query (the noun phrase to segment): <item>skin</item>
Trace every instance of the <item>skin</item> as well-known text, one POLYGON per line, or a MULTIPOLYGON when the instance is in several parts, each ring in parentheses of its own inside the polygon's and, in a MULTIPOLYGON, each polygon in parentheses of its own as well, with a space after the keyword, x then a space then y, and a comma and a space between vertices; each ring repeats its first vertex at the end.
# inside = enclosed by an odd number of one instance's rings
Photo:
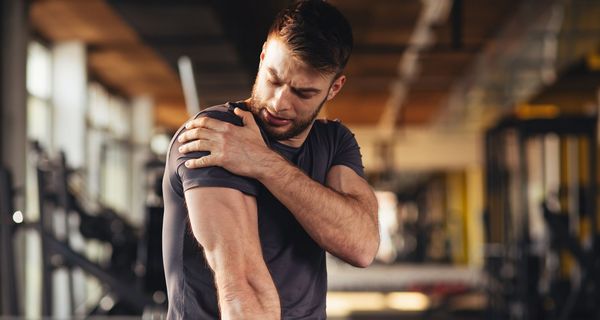
MULTIPOLYGON (((219 166, 235 174, 256 179, 269 189, 272 194, 287 207, 312 238, 328 252, 357 267, 366 267, 372 263, 379 245, 377 202, 372 190, 365 180, 348 167, 340 165, 334 166, 328 172, 325 185, 316 182, 276 152, 268 148, 261 136, 255 117, 260 121, 267 134, 284 144, 297 148, 306 140, 318 112, 325 102, 334 98, 344 85, 346 79, 344 75, 326 74, 317 71, 294 57, 283 42, 272 36, 265 44, 261 53, 259 70, 251 98, 246 101, 252 112, 235 109, 235 113, 242 118, 244 125, 240 127, 224 122, 206 117, 193 120, 186 124, 187 130, 179 136, 180 152, 210 151, 210 155, 185 162, 188 168, 219 166)), ((227 268, 233 268, 227 260, 256 254, 260 257, 258 272, 264 265, 256 232, 256 204, 239 208, 239 202, 248 201, 242 193, 229 197, 220 192, 206 194, 205 188, 197 188, 186 192, 186 201, 195 203, 191 209, 201 213, 209 206, 198 199, 200 197, 215 204, 226 202, 230 205, 235 204, 228 212, 241 212, 252 217, 240 227, 246 231, 247 237, 238 237, 243 243, 231 247, 220 261, 222 265, 230 265, 221 271, 216 261, 214 270, 217 275, 227 268), (253 251, 247 251, 249 245, 253 251)), ((210 226, 211 230, 227 231, 238 226, 217 226, 216 223, 237 224, 237 221, 218 221, 210 226)), ((217 247, 215 258, 233 240, 214 239, 217 247)), ((243 301, 236 305, 251 305, 257 296, 239 298, 234 294, 235 300, 243 301)), ((240 281, 243 287, 247 281, 243 276, 241 281, 232 280, 231 287, 238 289, 240 281)), ((268 299, 270 292, 267 288, 264 299, 268 299)), ((222 311, 231 307, 221 304, 222 311)), ((199 219, 198 228, 203 228, 199 219)))
POLYGON ((206 259, 209 265, 214 272, 220 310, 222 319, 280 319, 280 308, 278 295, 263 258, 258 233, 257 220, 256 199, 237 190, 226 188, 193 188, 185 192, 192 230, 196 239, 203 248, 206 259))

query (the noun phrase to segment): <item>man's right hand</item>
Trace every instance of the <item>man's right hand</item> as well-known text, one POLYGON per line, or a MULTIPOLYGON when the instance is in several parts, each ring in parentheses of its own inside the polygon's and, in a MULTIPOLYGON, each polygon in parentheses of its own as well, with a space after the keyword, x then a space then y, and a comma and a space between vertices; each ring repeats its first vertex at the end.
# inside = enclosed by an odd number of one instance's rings
POLYGON ((187 168, 200 168, 214 166, 218 166, 238 175, 252 178, 256 178, 269 169, 269 163, 282 158, 266 145, 259 128, 251 112, 236 108, 233 112, 243 120, 243 127, 228 122, 208 117, 202 117, 190 120, 186 125, 186 130, 177 138, 181 145, 178 151, 182 153, 187 153, 197 151, 204 151, 211 153, 198 159, 190 159, 185 162, 187 168))

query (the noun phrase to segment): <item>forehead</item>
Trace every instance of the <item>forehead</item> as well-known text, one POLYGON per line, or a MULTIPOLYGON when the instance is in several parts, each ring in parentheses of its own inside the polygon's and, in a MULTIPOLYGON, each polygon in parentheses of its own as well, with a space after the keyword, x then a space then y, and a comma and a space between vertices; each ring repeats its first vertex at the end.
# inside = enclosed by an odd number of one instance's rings
POLYGON ((334 75, 332 74, 324 74, 315 69, 303 61, 294 56, 292 52, 284 42, 272 36, 267 42, 264 49, 265 54, 263 63, 267 70, 273 70, 278 77, 285 78, 306 78, 306 82, 327 82, 331 81, 334 75))

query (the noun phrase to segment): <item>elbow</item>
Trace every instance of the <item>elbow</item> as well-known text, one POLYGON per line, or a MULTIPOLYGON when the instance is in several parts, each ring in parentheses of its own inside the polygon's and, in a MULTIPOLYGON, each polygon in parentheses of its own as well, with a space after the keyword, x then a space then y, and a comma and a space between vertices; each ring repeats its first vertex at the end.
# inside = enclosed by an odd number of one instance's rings
POLYGON ((359 268, 366 268, 371 265, 374 260, 374 256, 370 257, 365 255, 365 256, 358 257, 358 258, 351 262, 349 263, 353 266, 359 268))
POLYGON ((268 277, 268 271, 265 267, 266 275, 261 270, 254 270, 243 274, 233 279, 230 279, 230 273, 226 272, 215 273, 215 275, 223 275, 228 279, 223 281, 219 281, 221 277, 217 278, 216 280, 220 309, 224 319, 279 319, 281 311, 278 294, 274 285, 270 277, 268 277))
POLYGON ((374 261, 378 252, 380 243, 380 236, 379 231, 378 220, 375 224, 376 226, 370 236, 369 235, 370 240, 366 240, 363 244, 362 250, 357 250, 358 254, 356 255, 352 265, 359 268, 365 268, 371 265, 374 261))
POLYGON ((378 251, 379 245, 379 237, 377 237, 377 240, 371 241, 359 253, 354 255, 353 260, 348 262, 355 267, 360 268, 366 268, 370 266, 374 261, 378 251))

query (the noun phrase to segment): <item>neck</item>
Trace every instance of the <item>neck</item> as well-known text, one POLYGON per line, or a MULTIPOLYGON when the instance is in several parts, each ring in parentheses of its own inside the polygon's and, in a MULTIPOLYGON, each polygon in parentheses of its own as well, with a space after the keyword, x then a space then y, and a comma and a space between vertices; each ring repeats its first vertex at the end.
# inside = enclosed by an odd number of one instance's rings
POLYGON ((299 148, 304 142, 307 138, 313 125, 314 125, 314 121, 312 122, 310 126, 307 127, 303 132, 296 136, 289 139, 283 140, 277 140, 278 142, 287 146, 295 148, 299 148))

